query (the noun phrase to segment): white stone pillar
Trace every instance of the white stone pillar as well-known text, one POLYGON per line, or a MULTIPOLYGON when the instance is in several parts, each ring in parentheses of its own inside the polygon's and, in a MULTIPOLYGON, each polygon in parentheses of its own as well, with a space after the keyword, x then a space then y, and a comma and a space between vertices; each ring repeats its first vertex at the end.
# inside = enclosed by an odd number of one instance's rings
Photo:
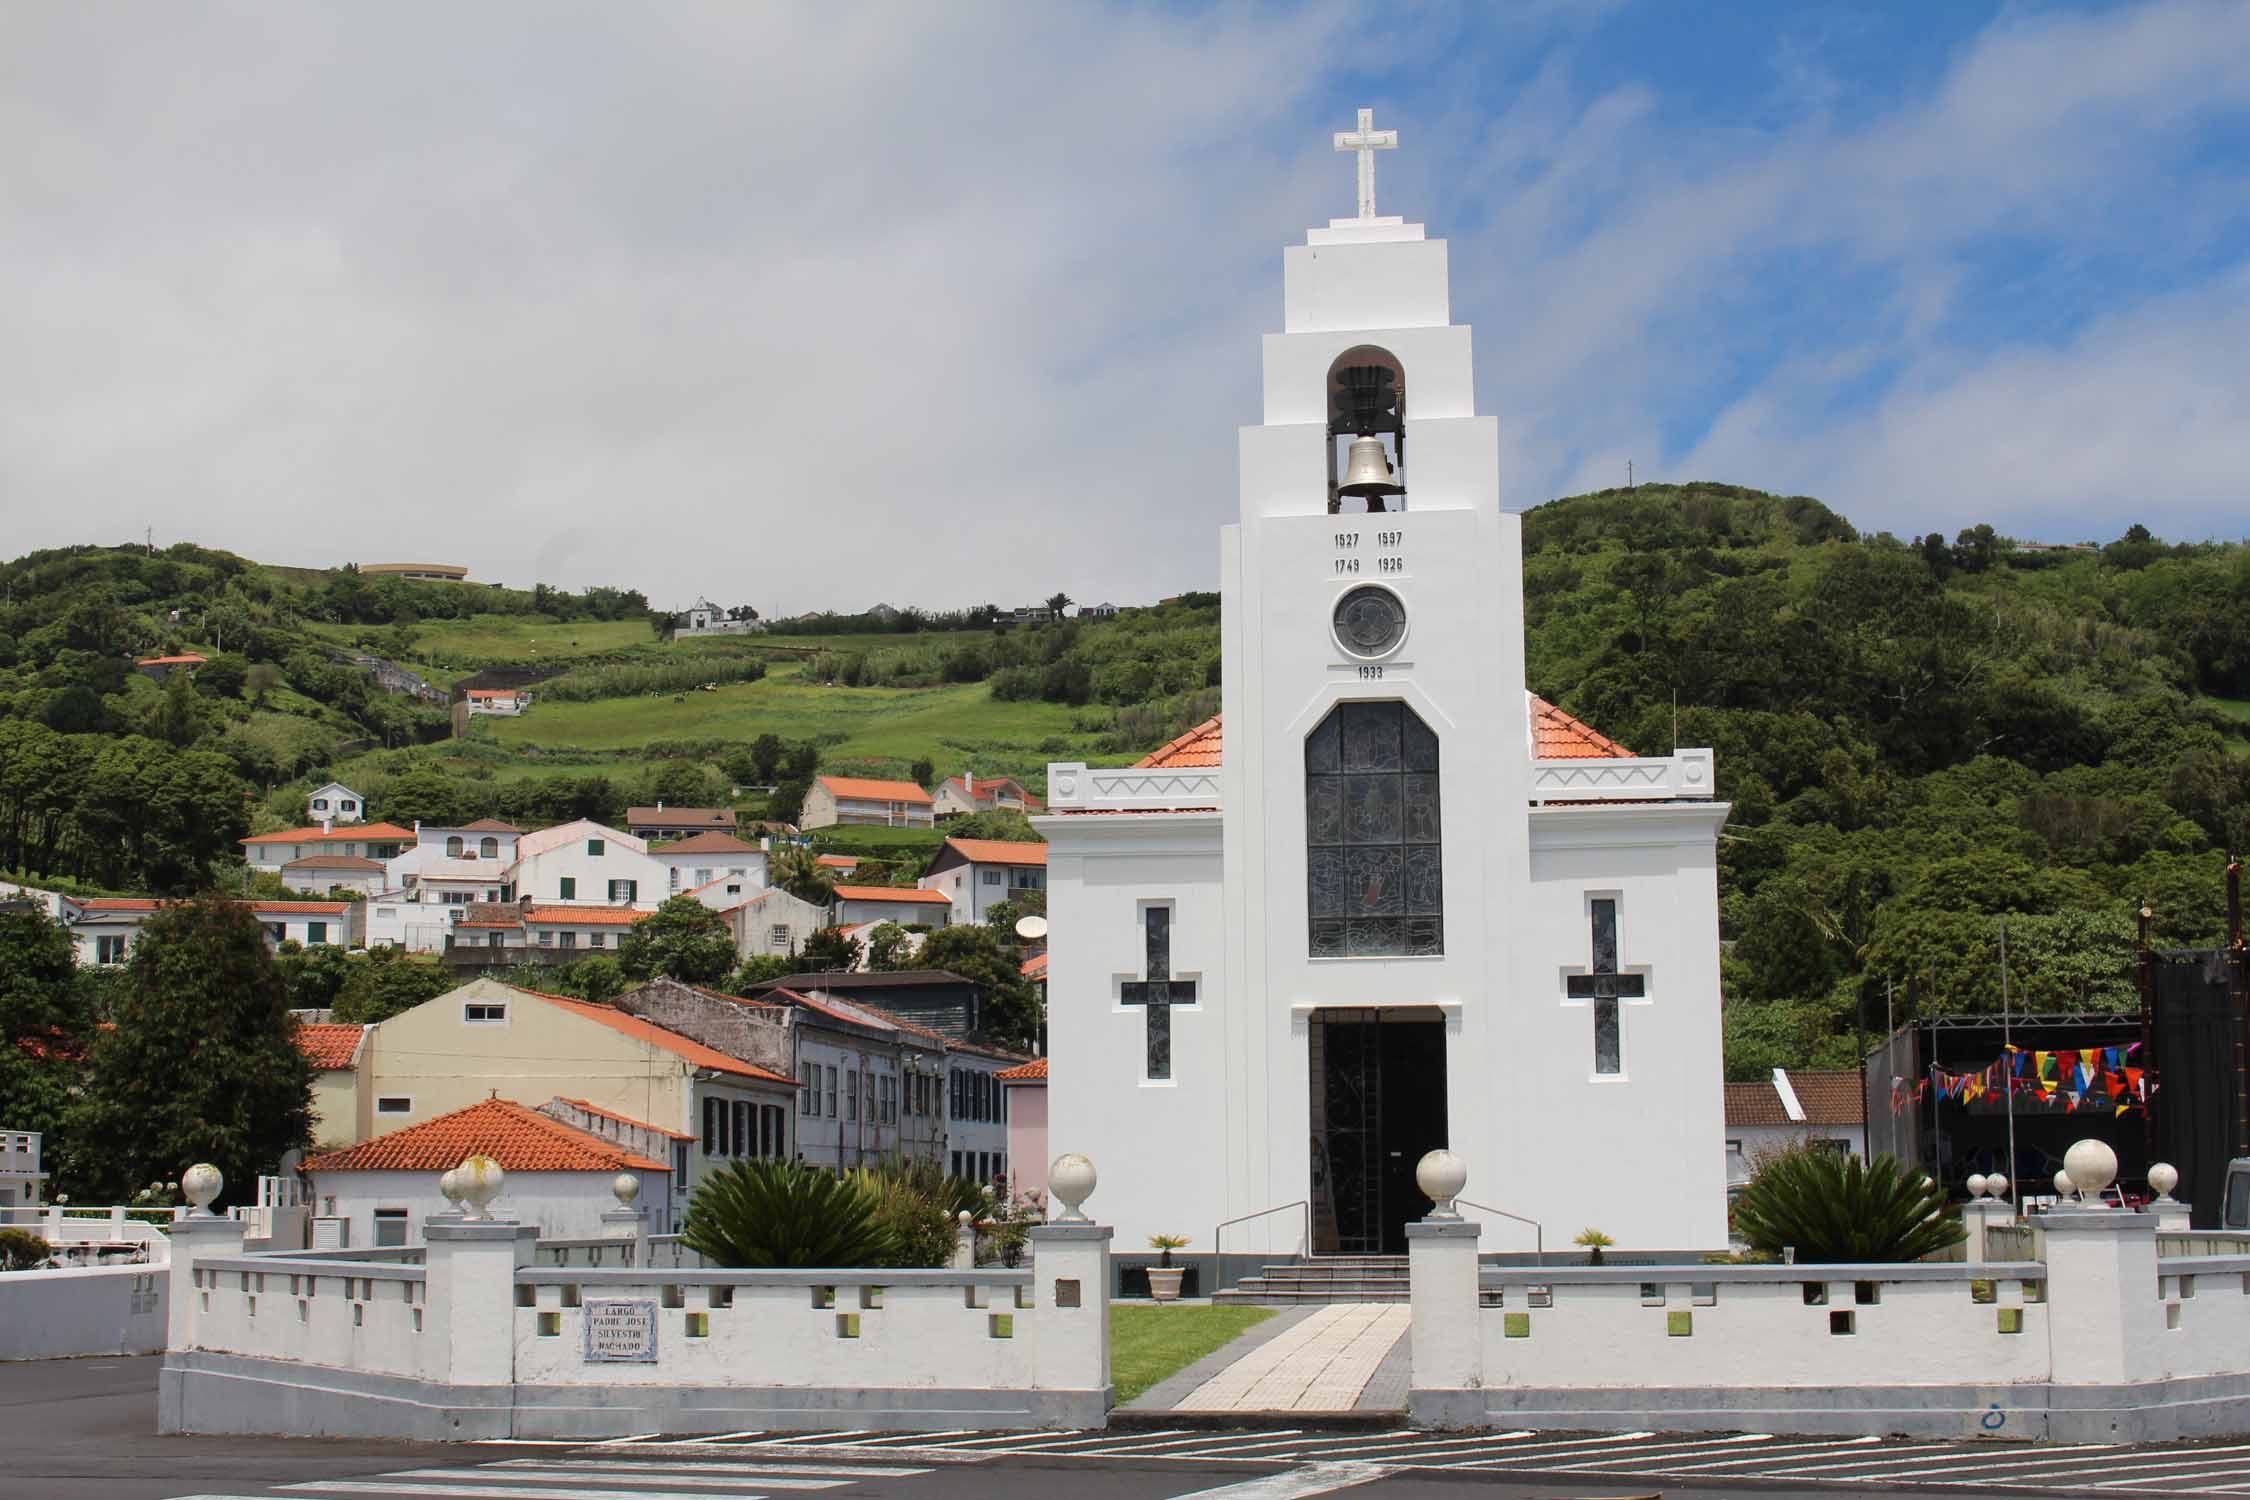
POLYGON ((1478 1287, 1478 1248, 1482 1225, 1468 1220, 1431 1218, 1406 1225, 1411 1296, 1409 1418, 1416 1427, 1454 1429, 1480 1425, 1484 1419, 1482 1327, 1478 1287))
POLYGON ((958 1214, 952 1265, 956 1269, 974 1269, 976 1237, 971 1213, 963 1209, 958 1214))
POLYGON ((537 1241, 537 1227, 504 1220, 481 1219, 442 1223, 425 1221, 425 1338, 436 1341, 440 1363, 431 1371, 433 1377, 459 1387, 494 1387, 512 1384, 515 1323, 514 1277, 519 1266, 531 1265, 537 1241))
POLYGON ((2159 1299, 2155 1216, 2106 1207, 2065 1205, 2042 1214, 2047 1275, 2048 1323, 2053 1391, 2047 1437, 2069 1441, 2144 1441, 2176 1435, 2148 1426, 2138 1398, 2127 1388, 2163 1375, 2164 1304, 2159 1299))
POLYGON ((1972 1199, 1962 1207, 1962 1221, 1965 1235, 1963 1260, 1970 1264, 1983 1264, 1990 1258, 1986 1232, 1988 1227, 2006 1227, 2016 1222, 2013 1207, 2007 1201, 1984 1197, 1972 1199))
POLYGON ((196 1316, 200 1305, 195 1273, 199 1260, 242 1254, 247 1225, 232 1218, 195 1214, 178 1218, 170 1228, 167 1317, 167 1349, 173 1352, 195 1347, 196 1316))
POLYGON ((1109 1371, 1110 1226, 1059 1222, 1030 1229, 1034 1279, 1032 1413, 1037 1426, 1071 1429, 1105 1427, 1112 1394, 1109 1371))
POLYGON ((637 1207, 621 1206, 603 1212, 600 1216, 602 1232, 605 1236, 630 1243, 627 1265, 645 1268, 649 1263, 647 1221, 646 1210, 637 1207))

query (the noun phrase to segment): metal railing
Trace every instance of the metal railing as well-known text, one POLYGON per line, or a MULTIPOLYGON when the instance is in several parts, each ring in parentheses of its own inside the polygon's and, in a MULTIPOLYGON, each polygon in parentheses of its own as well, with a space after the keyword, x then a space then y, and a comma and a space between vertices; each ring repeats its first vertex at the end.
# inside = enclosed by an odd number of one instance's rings
POLYGON ((1215 1228, 1212 1240, 1212 1250, 1215 1264, 1214 1283, 1223 1283, 1225 1279, 1221 1237, 1225 1228, 1258 1219, 1293 1208, 1303 1210, 1302 1253, 1309 1257, 1311 1252, 1309 1199, 1289 1202, 1223 1221, 1215 1228))
POLYGON ((1535 1232, 1535 1264, 1544 1265, 1543 1225, 1538 1221, 1487 1205, 1456 1197, 1454 1201, 1457 1208, 1469 1208, 1531 1226, 1535 1232))

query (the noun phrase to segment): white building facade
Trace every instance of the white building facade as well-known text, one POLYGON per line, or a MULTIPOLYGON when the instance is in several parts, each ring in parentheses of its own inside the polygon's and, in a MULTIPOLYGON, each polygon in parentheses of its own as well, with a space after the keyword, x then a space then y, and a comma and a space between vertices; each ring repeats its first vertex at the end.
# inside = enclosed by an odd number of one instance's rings
POLYGON ((654 909, 668 896, 668 869, 648 854, 646 841, 586 819, 524 834, 517 842, 517 859, 510 871, 512 896, 545 905, 579 903, 654 909))
MULTIPOLYGON (((1428 1206, 1412 1179, 1423 1152, 1447 1144, 1474 1163, 1473 1197, 1544 1223, 1550 1241, 1594 1224, 1624 1247, 1725 1243, 1715 839, 1726 809, 1712 802, 1708 752, 1639 760, 1530 698, 1525 689, 1520 518, 1501 509, 1497 420, 1475 412, 1469 328, 1449 322, 1447 245, 1370 210, 1284 251, 1285 329, 1264 339, 1264 421, 1240 432, 1240 520, 1221 531, 1223 719, 1135 769, 1050 766, 1048 837, 1053 1148, 1129 1165, 1102 1179, 1121 1245, 1310 1199, 1310 1245, 1295 1213, 1274 1213, 1199 1251, 1395 1253, 1428 1206), (1551 737, 1569 758, 1537 755, 1551 737)), ((1516 1249, 1503 1230, 1487 1230, 1486 1249, 1516 1249)))

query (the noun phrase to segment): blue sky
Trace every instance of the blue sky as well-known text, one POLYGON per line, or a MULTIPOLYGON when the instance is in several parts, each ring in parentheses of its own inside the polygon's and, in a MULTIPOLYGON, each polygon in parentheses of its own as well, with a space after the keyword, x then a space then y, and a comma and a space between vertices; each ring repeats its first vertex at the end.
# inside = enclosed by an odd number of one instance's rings
POLYGON ((1051 592, 1133 601, 1216 581, 1215 529, 1234 512, 1234 427, 1257 419, 1257 336, 1280 321, 1279 248, 1352 204, 1352 165, 1328 141, 1365 104, 1404 139, 1380 160, 1380 204, 1451 240, 1456 319, 1476 327, 1480 408, 1499 416, 1511 507, 1624 480, 1704 478, 1821 496, 1867 529, 1952 531, 1983 520, 2026 538, 2109 538, 2137 519, 2172 537, 2250 533, 2250 4, 2204 0, 2109 6, 1526 4, 1241 6, 577 4, 89 5, 27 11, 0 61, 0 344, 0 492, 16 546, 182 536, 299 565, 426 555, 512 582, 631 583, 674 605, 703 593, 784 610, 908 600, 941 606, 1051 592))

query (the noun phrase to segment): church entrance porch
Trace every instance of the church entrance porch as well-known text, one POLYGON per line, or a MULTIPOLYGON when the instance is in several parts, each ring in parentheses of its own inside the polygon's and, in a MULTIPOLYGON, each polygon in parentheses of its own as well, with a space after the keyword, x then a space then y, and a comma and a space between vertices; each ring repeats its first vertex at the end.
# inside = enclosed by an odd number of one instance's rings
POLYGON ((1426 1152, 1447 1145, 1446 1032, 1441 1014, 1430 1006, 1318 1010, 1309 1024, 1312 1252, 1317 1255, 1392 1256, 1405 1254, 1405 1225, 1426 1215, 1433 1206, 1414 1181, 1415 1166, 1426 1152))

